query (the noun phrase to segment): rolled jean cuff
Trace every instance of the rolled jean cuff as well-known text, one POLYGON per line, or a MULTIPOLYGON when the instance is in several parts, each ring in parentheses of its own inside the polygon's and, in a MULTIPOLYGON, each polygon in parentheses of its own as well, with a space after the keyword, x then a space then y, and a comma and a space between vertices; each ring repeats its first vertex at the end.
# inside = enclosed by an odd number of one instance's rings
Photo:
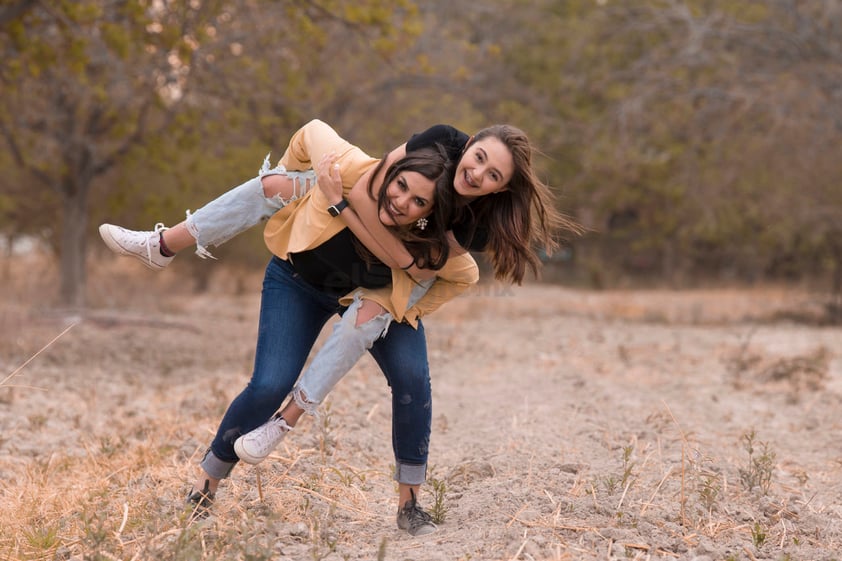
POLYGON ((398 462, 396 464, 395 475, 394 479, 400 483, 411 485, 418 485, 423 484, 426 480, 426 472, 427 464, 415 465, 398 462))
POLYGON ((209 448, 200 464, 201 468, 212 478, 221 480, 227 478, 236 464, 236 462, 229 462, 221 460, 215 456, 211 449, 209 448))

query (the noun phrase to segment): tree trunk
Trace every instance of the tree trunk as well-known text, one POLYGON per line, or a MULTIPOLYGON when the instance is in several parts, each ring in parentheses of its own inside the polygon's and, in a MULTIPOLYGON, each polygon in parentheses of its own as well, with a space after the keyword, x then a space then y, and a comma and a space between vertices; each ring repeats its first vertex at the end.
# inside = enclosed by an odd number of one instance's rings
POLYGON ((86 246, 86 229, 88 221, 87 199, 89 190, 88 186, 77 186, 77 188, 63 190, 67 193, 65 197, 60 256, 60 274, 61 278, 60 299, 60 305, 72 308, 82 308, 85 304, 86 270, 85 264, 86 246))
POLYGON ((11 281, 11 266, 13 254, 13 249, 15 237, 15 233, 9 233, 5 235, 6 241, 6 254, 3 263, 2 280, 7 283, 11 281))
POLYGON ((830 309, 830 320, 832 324, 842 324, 842 247, 836 245, 834 253, 834 267, 832 275, 832 291, 830 309))

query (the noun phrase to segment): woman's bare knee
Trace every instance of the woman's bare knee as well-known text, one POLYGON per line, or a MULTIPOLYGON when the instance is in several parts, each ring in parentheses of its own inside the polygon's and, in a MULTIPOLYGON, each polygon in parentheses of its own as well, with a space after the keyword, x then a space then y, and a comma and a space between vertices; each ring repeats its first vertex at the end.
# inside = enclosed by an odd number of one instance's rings
POLYGON ((262 178, 262 183, 264 195, 267 198, 272 198, 278 196, 284 199, 288 199, 292 197, 294 193, 294 188, 293 179, 284 175, 279 175, 268 175, 262 178))
POLYGON ((357 311, 356 323, 354 324, 358 327, 376 317, 387 312, 380 304, 370 300, 362 300, 360 306, 357 311))

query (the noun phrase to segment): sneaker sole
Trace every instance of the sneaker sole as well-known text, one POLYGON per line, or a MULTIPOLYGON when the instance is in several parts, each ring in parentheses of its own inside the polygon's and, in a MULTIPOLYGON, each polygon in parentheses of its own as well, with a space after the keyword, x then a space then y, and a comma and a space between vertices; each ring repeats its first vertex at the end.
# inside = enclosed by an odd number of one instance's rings
POLYGON ((267 456, 262 457, 258 458, 250 455, 244 450, 241 441, 243 437, 239 437, 234 444, 234 448, 235 452, 241 461, 245 462, 251 465, 256 465, 260 463, 265 460, 267 456))
POLYGON ((431 526, 425 526, 414 533, 411 532, 409 528, 401 527, 398 523, 398 528, 413 537, 421 537, 425 536, 430 535, 437 532, 439 528, 435 525, 431 526))
POLYGON ((156 264, 143 257, 139 256, 135 253, 127 250, 118 244, 112 237, 107 224, 101 224, 98 229, 100 236, 108 248, 115 253, 125 256, 133 257, 139 261, 148 268, 155 271, 162 271, 165 267, 156 264))

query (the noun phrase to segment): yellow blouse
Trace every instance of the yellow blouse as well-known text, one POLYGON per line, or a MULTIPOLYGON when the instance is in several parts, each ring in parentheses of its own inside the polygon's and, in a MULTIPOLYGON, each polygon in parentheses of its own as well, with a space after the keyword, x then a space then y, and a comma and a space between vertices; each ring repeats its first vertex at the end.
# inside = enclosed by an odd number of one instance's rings
MULTIPOLYGON (((411 292, 417 283, 402 270, 392 270, 392 286, 376 289, 362 289, 363 297, 377 302, 393 315, 394 320, 405 321, 416 328, 418 318, 430 313, 449 300, 464 292, 479 280, 479 270, 473 257, 467 252, 456 254, 453 252, 427 292, 411 307, 407 308, 411 292)), ((326 209, 331 205, 320 189, 312 188, 306 195, 289 203, 266 223, 264 234, 265 243, 272 253, 283 259, 288 259, 288 255, 317 247, 346 227, 341 217, 332 217, 326 209)), ((306 170, 314 167, 313 162, 320 162, 324 154, 335 154, 346 197, 359 178, 378 164, 378 160, 367 155, 359 148, 343 139, 328 125, 315 118, 299 129, 293 136, 280 162, 287 170, 306 170)), ((351 303, 354 294, 348 294, 339 301, 346 305, 351 303)))

